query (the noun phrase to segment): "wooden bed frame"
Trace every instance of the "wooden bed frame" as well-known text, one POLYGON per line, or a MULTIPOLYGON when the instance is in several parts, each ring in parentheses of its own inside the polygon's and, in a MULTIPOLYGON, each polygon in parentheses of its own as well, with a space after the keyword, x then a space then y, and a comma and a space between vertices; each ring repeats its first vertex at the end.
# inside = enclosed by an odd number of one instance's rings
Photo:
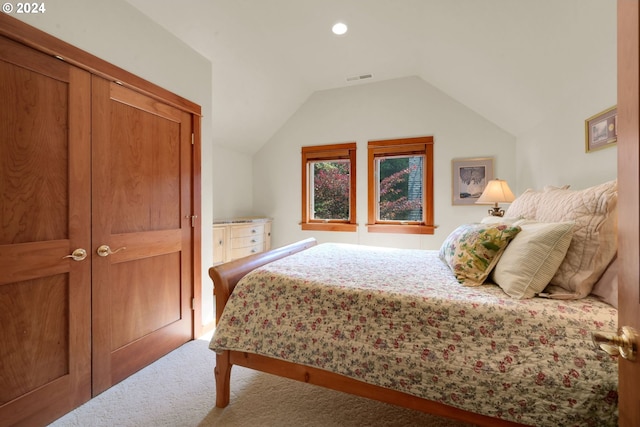
MULTIPOLYGON (((216 383, 216 406, 222 408, 228 405, 230 398, 230 378, 232 365, 237 365, 295 380, 416 410, 438 416, 487 427, 509 426, 514 427, 523 425, 504 420, 477 414, 401 392, 369 384, 341 375, 316 368, 245 352, 228 350, 216 355, 215 379, 216 383)), ((307 249, 317 244, 316 239, 310 238, 292 244, 209 268, 209 274, 214 284, 214 291, 216 302, 216 323, 218 323, 227 301, 234 288, 241 278, 254 269, 276 260, 307 249)))

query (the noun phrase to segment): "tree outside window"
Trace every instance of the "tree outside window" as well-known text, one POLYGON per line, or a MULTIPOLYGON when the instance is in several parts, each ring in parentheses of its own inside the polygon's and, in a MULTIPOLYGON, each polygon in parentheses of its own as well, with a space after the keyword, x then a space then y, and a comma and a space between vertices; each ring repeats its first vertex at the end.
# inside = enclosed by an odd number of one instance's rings
POLYGON ((310 186, 313 191, 312 196, 310 201, 312 205, 310 211, 312 219, 325 220, 348 220, 350 207, 350 162, 347 160, 337 160, 333 161, 325 161, 311 162, 310 165, 312 172, 313 180, 310 186))
POLYGON ((319 146, 302 147, 302 217, 301 226, 303 230, 350 231, 357 231, 355 208, 356 195, 355 174, 355 163, 356 143, 351 143, 319 146))
POLYGON ((368 232, 376 232, 409 233, 414 234, 433 234, 435 228, 433 221, 433 136, 379 141, 369 141, 368 147, 369 169, 368 232))
POLYGON ((422 156, 395 156, 377 158, 377 165, 379 172, 379 178, 377 182, 379 198, 378 211, 378 219, 384 221, 422 221, 422 201, 423 190, 422 186, 423 160, 422 156))

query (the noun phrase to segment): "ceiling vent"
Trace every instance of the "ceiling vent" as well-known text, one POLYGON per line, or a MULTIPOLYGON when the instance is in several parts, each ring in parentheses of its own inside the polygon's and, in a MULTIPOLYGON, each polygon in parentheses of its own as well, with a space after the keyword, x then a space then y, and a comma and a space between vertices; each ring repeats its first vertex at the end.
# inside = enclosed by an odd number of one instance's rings
POLYGON ((347 81, 356 81, 361 80, 368 79, 372 78, 372 74, 362 74, 364 75, 351 76, 346 78, 347 81))

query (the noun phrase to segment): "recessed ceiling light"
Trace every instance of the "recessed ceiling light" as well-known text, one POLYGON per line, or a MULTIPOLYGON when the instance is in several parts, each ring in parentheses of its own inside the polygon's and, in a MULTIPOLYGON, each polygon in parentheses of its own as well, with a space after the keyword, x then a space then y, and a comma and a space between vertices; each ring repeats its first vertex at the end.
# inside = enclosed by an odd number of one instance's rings
POLYGON ((341 22, 337 22, 339 23, 334 24, 332 28, 332 32, 337 35, 343 35, 347 32, 348 28, 347 25, 341 22))

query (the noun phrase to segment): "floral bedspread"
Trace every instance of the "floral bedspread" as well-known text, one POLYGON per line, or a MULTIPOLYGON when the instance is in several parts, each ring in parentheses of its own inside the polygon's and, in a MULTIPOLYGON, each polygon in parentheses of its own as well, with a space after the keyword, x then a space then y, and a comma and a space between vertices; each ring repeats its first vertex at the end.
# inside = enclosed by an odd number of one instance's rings
POLYGON ((341 244, 322 244, 257 269, 242 279, 230 297, 210 344, 213 351, 238 350, 278 358, 335 372, 366 382, 408 393, 477 413, 535 426, 617 426, 617 358, 592 347, 590 331, 617 331, 617 310, 590 297, 581 300, 563 301, 542 299, 516 300, 509 297, 498 286, 464 287, 438 257, 438 251, 393 249, 341 244))

